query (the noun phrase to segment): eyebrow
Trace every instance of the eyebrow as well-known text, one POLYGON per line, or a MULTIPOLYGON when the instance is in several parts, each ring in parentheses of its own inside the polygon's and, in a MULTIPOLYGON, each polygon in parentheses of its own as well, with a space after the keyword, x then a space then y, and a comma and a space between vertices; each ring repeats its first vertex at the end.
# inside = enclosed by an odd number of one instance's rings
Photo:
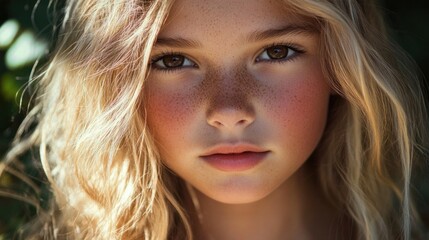
MULTIPOLYGON (((262 31, 256 31, 248 35, 245 39, 248 42, 255 42, 265 40, 271 38, 280 37, 286 35, 293 35, 304 34, 309 35, 319 32, 315 26, 309 24, 305 25, 292 24, 276 29, 270 29, 262 31)), ((178 37, 179 38, 165 38, 158 38, 153 46, 159 47, 163 47, 163 46, 167 47, 188 48, 196 48, 202 45, 200 42, 186 39, 178 37)))
POLYGON ((195 48, 201 46, 200 42, 185 39, 183 38, 158 38, 155 43, 155 46, 162 46, 173 47, 184 48, 182 47, 189 48, 195 48))
POLYGON ((249 42, 253 42, 260 41, 272 38, 279 37, 287 35, 297 35, 302 34, 309 35, 313 34, 318 33, 318 29, 313 25, 306 24, 306 25, 291 24, 277 29, 270 29, 262 31, 257 31, 250 34, 246 39, 249 42))

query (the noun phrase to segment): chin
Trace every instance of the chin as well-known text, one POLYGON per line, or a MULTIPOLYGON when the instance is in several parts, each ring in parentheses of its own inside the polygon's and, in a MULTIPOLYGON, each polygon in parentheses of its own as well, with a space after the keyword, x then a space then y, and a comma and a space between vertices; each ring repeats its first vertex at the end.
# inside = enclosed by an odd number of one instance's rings
POLYGON ((219 196, 219 198, 211 198, 214 200, 221 203, 226 204, 249 204, 257 202, 265 197, 255 196, 244 196, 246 197, 240 196, 219 196))
POLYGON ((256 202, 268 196, 272 191, 269 191, 268 186, 258 185, 260 186, 251 186, 244 184, 239 184, 235 183, 237 184, 232 184, 224 186, 217 187, 211 188, 207 191, 201 191, 205 196, 214 200, 221 203, 228 204, 248 204, 256 202))

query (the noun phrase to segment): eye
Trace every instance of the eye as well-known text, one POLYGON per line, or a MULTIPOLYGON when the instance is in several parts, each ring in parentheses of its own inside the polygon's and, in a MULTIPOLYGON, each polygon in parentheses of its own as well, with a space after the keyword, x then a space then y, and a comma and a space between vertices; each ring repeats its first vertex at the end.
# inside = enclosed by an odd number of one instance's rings
POLYGON ((285 45, 275 45, 265 49, 256 59, 256 62, 267 61, 279 61, 288 60, 294 57, 303 52, 302 50, 298 50, 297 48, 285 45))
POLYGON ((196 65, 194 62, 184 56, 180 54, 166 54, 156 58, 152 62, 152 66, 159 69, 173 69, 185 67, 195 67, 196 65))

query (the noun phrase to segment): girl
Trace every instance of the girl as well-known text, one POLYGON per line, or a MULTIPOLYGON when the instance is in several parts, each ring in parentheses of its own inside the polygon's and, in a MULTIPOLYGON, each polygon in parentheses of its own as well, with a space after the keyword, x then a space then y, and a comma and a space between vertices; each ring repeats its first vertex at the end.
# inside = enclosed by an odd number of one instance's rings
POLYGON ((10 160, 20 150, 32 145, 40 146, 40 158, 55 197, 55 203, 41 233, 34 236, 61 239, 374 239, 414 239, 419 237, 419 221, 412 202, 410 185, 413 163, 422 159, 427 137, 426 116, 421 90, 407 59, 389 40, 375 2, 367 0, 260 0, 93 1, 68 0, 59 41, 48 66, 38 80, 37 104, 22 128, 34 122, 38 124, 30 138, 21 141, 9 155, 10 160))

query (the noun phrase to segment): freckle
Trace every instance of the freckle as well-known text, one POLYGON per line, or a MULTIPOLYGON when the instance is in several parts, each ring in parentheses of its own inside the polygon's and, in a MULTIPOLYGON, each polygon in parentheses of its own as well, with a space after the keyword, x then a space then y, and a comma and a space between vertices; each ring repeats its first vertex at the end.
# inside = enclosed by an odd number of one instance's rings
POLYGON ((208 73, 201 85, 201 90, 207 94, 201 95, 208 104, 208 110, 207 115, 214 111, 225 108, 233 108, 250 112, 255 111, 249 101, 252 96, 256 95, 257 88, 255 82, 247 72, 247 71, 241 68, 237 68, 231 73, 226 73, 220 69, 211 69, 208 73))
POLYGON ((207 75, 202 79, 200 84, 198 86, 196 91, 195 92, 196 96, 192 96, 200 103, 206 103, 209 99, 213 92, 214 88, 213 84, 215 84, 215 78, 213 73, 211 72, 213 71, 208 71, 207 75))

